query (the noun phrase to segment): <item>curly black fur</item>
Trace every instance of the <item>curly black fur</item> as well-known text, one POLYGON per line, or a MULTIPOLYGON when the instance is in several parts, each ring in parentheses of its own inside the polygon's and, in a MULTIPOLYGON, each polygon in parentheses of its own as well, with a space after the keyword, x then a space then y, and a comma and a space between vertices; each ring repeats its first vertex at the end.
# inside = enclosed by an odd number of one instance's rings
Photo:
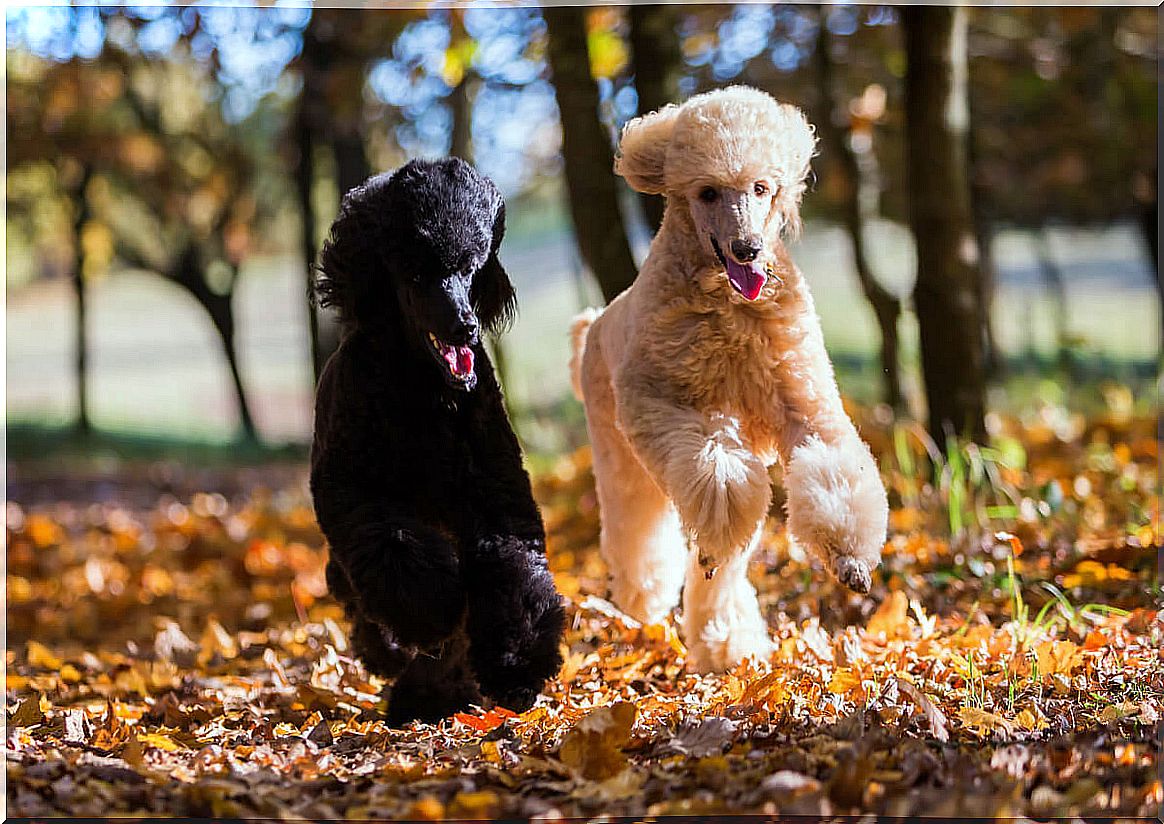
POLYGON ((316 294, 321 304, 337 308, 345 331, 341 345, 324 370, 317 391, 310 483, 318 521, 329 542, 328 585, 353 622, 352 643, 371 671, 397 679, 389 699, 390 721, 435 720, 487 698, 518 712, 531 706, 546 679, 558 672, 564 612, 546 565, 544 528, 480 333, 500 329, 512 318, 516 297, 496 254, 504 233, 504 204, 494 185, 461 160, 413 161, 394 173, 375 176, 346 196, 323 250, 316 294))

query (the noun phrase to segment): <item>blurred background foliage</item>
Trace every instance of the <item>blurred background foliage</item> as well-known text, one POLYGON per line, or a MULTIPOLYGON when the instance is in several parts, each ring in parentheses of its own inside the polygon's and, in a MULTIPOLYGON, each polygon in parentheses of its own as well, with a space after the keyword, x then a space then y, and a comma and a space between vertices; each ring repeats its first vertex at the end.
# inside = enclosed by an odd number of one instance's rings
MULTIPOLYGON (((568 396, 566 327, 573 312, 615 294, 633 277, 661 215, 662 199, 634 195, 609 169, 619 128, 634 115, 721 85, 747 82, 806 109, 822 140, 805 206, 806 230, 792 250, 814 290, 844 392, 884 420, 926 412, 914 286, 917 262, 911 230, 908 77, 910 59, 902 11, 888 6, 718 5, 384 9, 104 6, 7 9, 7 417, 10 453, 41 450, 52 432, 303 446, 310 438, 313 379, 336 340, 332 319, 311 309, 306 297, 312 262, 344 191, 371 174, 417 156, 460 155, 494 179, 507 197, 510 230, 501 254, 519 290, 521 316, 512 333, 493 343, 520 434, 534 452, 557 452, 585 441, 580 407, 568 396)), ((963 163, 977 257, 972 282, 983 307, 980 331, 987 407, 1154 410, 1161 321, 1157 256, 1157 10, 1150 8, 994 8, 959 11, 966 35, 947 50, 965 72, 968 111, 963 163)))

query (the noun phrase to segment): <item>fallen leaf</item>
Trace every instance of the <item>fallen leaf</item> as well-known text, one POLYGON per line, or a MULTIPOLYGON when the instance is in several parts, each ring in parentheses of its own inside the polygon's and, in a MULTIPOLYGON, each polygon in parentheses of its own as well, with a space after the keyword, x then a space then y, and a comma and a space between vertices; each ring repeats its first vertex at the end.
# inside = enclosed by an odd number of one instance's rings
POLYGON ((934 702, 912 683, 900 678, 895 678, 897 687, 914 705, 917 709, 925 717, 930 734, 939 741, 944 742, 949 741, 949 733, 946 716, 934 702))
POLYGON ((972 706, 963 705, 958 712, 958 716, 963 726, 982 735, 988 735, 1000 731, 1008 735, 1013 734, 1013 723, 994 713, 972 706))
POLYGON ((183 667, 191 667, 196 664, 199 648, 181 629, 177 622, 168 620, 154 638, 154 653, 161 660, 171 662, 183 667))
POLYGON ((910 637, 909 604, 907 596, 903 591, 898 590, 891 593, 889 597, 882 602, 866 624, 866 634, 874 638, 883 637, 887 639, 910 637))
POLYGON ((716 716, 702 719, 697 722, 686 722, 678 731, 676 735, 663 745, 661 754, 678 753, 697 758, 722 754, 732 741, 736 731, 736 724, 725 718, 716 716))
POLYGON ((42 644, 34 640, 29 640, 26 649, 26 654, 29 665, 36 668, 53 671, 59 670, 63 666, 63 661, 42 644))
POLYGON ((860 675, 851 668, 847 667, 837 668, 833 675, 828 685, 828 690, 834 694, 843 695, 855 688, 860 686, 862 682, 860 675))
POLYGON ((609 778, 622 771, 626 764, 626 758, 620 749, 627 743, 638 712, 632 703, 619 701, 610 706, 600 707, 592 711, 577 723, 564 737, 558 756, 561 761, 581 776, 592 780, 609 778))
POLYGON ((42 723, 45 716, 41 709, 41 696, 29 696, 19 703, 16 710, 8 717, 8 724, 13 727, 27 727, 42 723))

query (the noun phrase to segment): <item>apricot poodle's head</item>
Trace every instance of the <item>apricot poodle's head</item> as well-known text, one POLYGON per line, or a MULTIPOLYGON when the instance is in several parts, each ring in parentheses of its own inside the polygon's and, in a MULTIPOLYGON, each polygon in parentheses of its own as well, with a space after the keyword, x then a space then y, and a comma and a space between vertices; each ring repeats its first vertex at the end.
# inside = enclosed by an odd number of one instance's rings
POLYGON ((701 94, 678 106, 670 105, 625 124, 615 168, 637 191, 668 196, 669 205, 688 209, 703 246, 723 264, 732 287, 749 301, 758 297, 766 279, 765 268, 772 245, 784 231, 795 232, 800 228, 799 207, 816 142, 814 131, 800 111, 754 88, 736 86, 701 94))
POLYGON ((505 228, 504 202, 494 185, 466 162, 455 158, 432 162, 414 160, 393 173, 376 175, 344 196, 341 211, 322 250, 316 294, 321 305, 336 307, 347 331, 359 329, 398 340, 411 349, 424 351, 452 388, 470 390, 477 384, 474 348, 479 345, 482 332, 498 329, 511 318, 516 304, 513 288, 497 256, 505 228))

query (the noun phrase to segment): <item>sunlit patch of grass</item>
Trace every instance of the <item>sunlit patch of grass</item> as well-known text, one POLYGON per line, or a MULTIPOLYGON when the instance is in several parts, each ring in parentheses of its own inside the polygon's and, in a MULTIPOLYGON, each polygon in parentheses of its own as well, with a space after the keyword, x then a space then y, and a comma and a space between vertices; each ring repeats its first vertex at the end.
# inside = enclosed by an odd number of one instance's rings
POLYGON ((890 489, 895 492, 903 508, 917 510, 939 522, 953 538, 962 539, 997 527, 1000 522, 1015 521, 1020 515, 1022 494, 1006 476, 1006 472, 1017 473, 1025 469, 1027 456, 1023 447, 1016 439, 1000 438, 990 446, 983 446, 961 438, 949 437, 943 451, 924 429, 914 422, 896 424, 892 433, 892 453, 882 461, 890 489))

